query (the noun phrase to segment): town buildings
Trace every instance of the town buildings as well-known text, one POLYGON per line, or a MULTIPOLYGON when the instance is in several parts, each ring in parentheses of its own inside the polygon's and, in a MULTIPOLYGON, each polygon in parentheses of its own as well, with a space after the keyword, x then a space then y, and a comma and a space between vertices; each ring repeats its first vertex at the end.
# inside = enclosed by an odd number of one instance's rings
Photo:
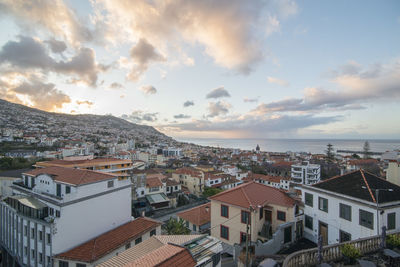
POLYGON ((211 206, 210 202, 205 204, 201 205, 188 210, 187 210, 177 213, 177 217, 184 220, 187 228, 191 230, 193 234, 194 233, 204 233, 208 231, 209 231, 210 227, 211 215, 211 206))
POLYGON ((299 204, 301 203, 281 190, 255 182, 248 182, 226 191, 220 193, 209 198, 211 201, 211 235, 220 239, 225 243, 231 245, 240 244, 246 240, 246 224, 249 223, 250 227, 250 239, 253 243, 259 239, 268 240, 272 235, 280 224, 299 220, 299 226, 302 226, 300 209, 299 204))
POLYGON ((319 182, 320 178, 320 165, 315 164, 311 164, 307 161, 302 161, 301 163, 292 165, 291 168, 291 176, 292 180, 291 182, 298 184, 308 184, 306 185, 313 184, 319 182))
POLYGON ((14 261, 21 265, 38 266, 52 266, 52 256, 68 250, 114 228, 131 221, 131 183, 129 179, 120 180, 115 174, 60 167, 40 168, 23 173, 22 178, 12 186, 14 195, 8 197, 0 203, 0 239, 2 243, 2 253, 6 264, 10 264, 14 261))
POLYGON ((324 244, 330 244, 377 235, 379 230, 382 226, 386 226, 388 233, 400 230, 400 187, 363 170, 358 170, 341 176, 334 177, 312 185, 301 185, 303 202, 305 203, 304 212, 305 216, 304 221, 304 236, 310 240, 316 243, 320 234, 322 236, 324 244))
POLYGON ((197 196, 199 196, 203 193, 205 184, 204 175, 205 174, 201 171, 193 168, 182 168, 175 170, 172 174, 172 178, 184 186, 187 187, 190 192, 191 193, 197 196))

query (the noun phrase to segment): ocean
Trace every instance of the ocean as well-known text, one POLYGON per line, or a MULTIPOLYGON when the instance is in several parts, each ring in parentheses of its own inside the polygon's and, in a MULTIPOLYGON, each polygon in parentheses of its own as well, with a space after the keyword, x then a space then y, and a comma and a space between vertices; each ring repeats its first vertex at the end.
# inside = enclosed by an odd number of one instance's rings
MULTIPOLYGON (((256 148, 257 144, 260 146, 261 151, 278 152, 309 152, 314 154, 319 153, 325 153, 328 143, 332 144, 335 151, 339 149, 344 150, 362 151, 366 140, 344 139, 222 139, 195 138, 191 139, 176 139, 179 141, 192 143, 205 146, 209 146, 227 148, 236 148, 244 150, 251 150, 256 148)), ((370 151, 379 152, 391 151, 396 149, 400 149, 400 140, 380 140, 374 139, 368 141, 370 145, 370 151)))

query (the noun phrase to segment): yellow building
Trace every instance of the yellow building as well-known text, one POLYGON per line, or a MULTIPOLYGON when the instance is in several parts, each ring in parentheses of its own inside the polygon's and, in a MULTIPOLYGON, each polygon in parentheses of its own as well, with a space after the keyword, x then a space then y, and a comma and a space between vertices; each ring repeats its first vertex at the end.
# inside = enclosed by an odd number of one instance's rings
POLYGON ((128 171, 133 169, 132 160, 119 159, 113 158, 95 158, 97 159, 77 160, 55 160, 49 161, 37 162, 35 166, 37 168, 42 168, 54 166, 74 168, 80 169, 84 169, 116 174, 119 176, 119 179, 123 179, 128 178, 128 171))
POLYGON ((211 201, 211 235, 230 245, 239 244, 246 241, 246 232, 247 218, 249 218, 249 228, 250 240, 254 243, 257 239, 268 240, 276 230, 279 225, 287 222, 291 222, 295 220, 295 216, 300 215, 298 204, 300 202, 290 197, 281 190, 254 182, 249 182, 218 194, 209 198, 211 201))
POLYGON ((197 196, 199 196, 203 193, 204 189, 204 173, 200 171, 193 168, 181 168, 176 170, 176 171, 172 173, 172 178, 179 183, 184 186, 187 187, 191 194, 193 194, 197 196))

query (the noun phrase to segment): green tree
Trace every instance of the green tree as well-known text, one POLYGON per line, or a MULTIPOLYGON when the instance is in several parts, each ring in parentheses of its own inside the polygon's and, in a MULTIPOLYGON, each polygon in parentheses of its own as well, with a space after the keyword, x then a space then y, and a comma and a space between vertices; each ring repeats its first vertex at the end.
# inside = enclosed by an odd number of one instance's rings
POLYGON ((223 191, 222 189, 210 187, 205 187, 203 192, 203 196, 206 198, 210 197, 223 191))
POLYGON ((328 161, 331 162, 334 160, 334 154, 333 145, 329 143, 328 143, 326 152, 326 156, 328 161))
POLYGON ((183 219, 179 219, 179 221, 176 219, 171 217, 168 221, 164 226, 164 229, 168 235, 186 235, 190 234, 191 231, 185 226, 185 222, 183 219))
POLYGON ((369 158, 370 150, 370 145, 368 141, 365 141, 363 148, 363 152, 364 158, 365 159, 369 158))

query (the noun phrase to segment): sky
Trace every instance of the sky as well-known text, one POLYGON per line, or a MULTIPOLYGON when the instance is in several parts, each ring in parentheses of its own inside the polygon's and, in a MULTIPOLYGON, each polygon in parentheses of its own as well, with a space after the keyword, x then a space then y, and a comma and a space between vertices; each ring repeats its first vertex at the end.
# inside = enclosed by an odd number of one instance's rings
POLYGON ((253 0, 134 0, 54 0, 48 1, 0 0, 0 98, 48 111, 72 114, 111 114, 139 124, 151 125, 162 132, 177 139, 194 138, 321 138, 400 139, 400 1, 342 0, 329 1, 253 0))

